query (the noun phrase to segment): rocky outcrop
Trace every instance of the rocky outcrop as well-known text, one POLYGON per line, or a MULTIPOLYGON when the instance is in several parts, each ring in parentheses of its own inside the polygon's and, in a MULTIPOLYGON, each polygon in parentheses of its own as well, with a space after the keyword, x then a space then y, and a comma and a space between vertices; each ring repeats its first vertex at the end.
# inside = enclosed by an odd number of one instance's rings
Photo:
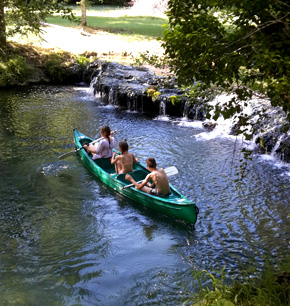
MULTIPOLYGON (((94 61, 86 71, 87 78, 91 80, 91 86, 95 94, 99 94, 105 103, 111 104, 127 110, 153 114, 154 115, 166 115, 180 117, 186 117, 193 120, 205 121, 208 107, 206 100, 191 103, 187 100, 183 91, 178 87, 175 79, 156 75, 151 71, 147 69, 123 65, 113 62, 109 62, 94 61)), ((255 139, 256 146, 255 151, 261 154, 274 154, 282 160, 286 162, 290 162, 290 137, 285 132, 285 127, 287 122, 285 113, 279 108, 273 108, 268 100, 258 100, 248 101, 245 103, 241 103, 241 115, 237 120, 233 120, 230 134, 235 135, 239 134, 241 129, 247 125, 251 127, 250 132, 252 139, 255 139)), ((203 127, 209 131, 215 130, 217 122, 207 122, 203 122, 203 127)), ((211 110, 213 105, 211 102, 211 110)))
POLYGON ((278 147, 275 152, 279 157, 281 160, 287 163, 290 163, 290 136, 287 136, 281 141, 278 147))
POLYGON ((187 116, 191 119, 205 120, 206 109, 200 105, 190 104, 184 96, 184 92, 177 86, 177 82, 175 78, 170 78, 162 76, 158 76, 148 69, 123 65, 113 62, 105 62, 95 61, 92 65, 91 71, 92 80, 91 84, 95 94, 100 94, 103 100, 107 103, 115 105, 128 110, 154 114, 174 116, 180 117, 187 116))

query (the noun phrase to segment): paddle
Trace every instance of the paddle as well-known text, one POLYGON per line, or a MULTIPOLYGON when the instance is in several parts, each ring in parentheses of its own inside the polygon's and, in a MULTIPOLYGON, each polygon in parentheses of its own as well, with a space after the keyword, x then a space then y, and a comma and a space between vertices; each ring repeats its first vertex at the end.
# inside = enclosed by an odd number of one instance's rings
MULTIPOLYGON (((71 151, 59 156, 58 159, 61 160, 69 156, 73 155, 79 151, 79 150, 83 149, 83 146, 79 148, 72 151, 71 151)), ((102 139, 104 138, 102 137, 98 139, 97 139, 90 143, 91 144, 93 144, 101 140, 102 139)))
MULTIPOLYGON (((172 167, 165 168, 164 170, 167 176, 171 176, 177 174, 178 174, 178 169, 174 166, 170 166, 172 167)), ((135 185, 133 183, 122 187, 119 187, 121 191, 122 190, 133 186, 135 185)), ((139 184, 143 182, 144 180, 145 179, 138 181, 137 183, 139 184)))

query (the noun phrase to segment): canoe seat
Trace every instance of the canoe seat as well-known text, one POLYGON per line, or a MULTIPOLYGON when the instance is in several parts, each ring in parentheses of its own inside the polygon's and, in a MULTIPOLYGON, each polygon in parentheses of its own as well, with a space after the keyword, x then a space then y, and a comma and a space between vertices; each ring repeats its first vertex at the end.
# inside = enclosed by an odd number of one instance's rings
MULTIPOLYGON (((141 170, 136 170, 127 174, 130 174, 133 178, 136 182, 137 182, 141 180, 145 179, 145 176, 146 177, 148 173, 145 172, 141 170)), ((125 174, 119 174, 116 178, 121 181, 127 184, 128 184, 131 182, 127 180, 126 181, 125 177, 127 173, 123 173, 125 174)))
POLYGON ((114 173, 115 171, 115 167, 112 163, 111 165, 111 158, 100 158, 95 160, 95 163, 107 172, 110 173, 114 173))

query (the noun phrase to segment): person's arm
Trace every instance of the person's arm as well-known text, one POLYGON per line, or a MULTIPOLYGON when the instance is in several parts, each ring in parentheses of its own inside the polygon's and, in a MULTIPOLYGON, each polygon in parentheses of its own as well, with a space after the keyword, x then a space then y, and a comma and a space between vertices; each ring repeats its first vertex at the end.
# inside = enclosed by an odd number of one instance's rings
POLYGON ((148 183, 151 178, 151 174, 152 173, 148 174, 142 183, 136 185, 136 187, 137 189, 141 189, 148 183))
POLYGON ((103 143, 104 143, 102 139, 98 144, 97 148, 96 146, 95 154, 99 154, 98 155, 103 151, 103 143))
POLYGON ((115 138, 114 137, 110 137, 110 147, 113 148, 115 147, 115 138))
POLYGON ((148 187, 153 188, 155 187, 155 183, 153 182, 154 183, 149 183, 148 181, 148 187))
POLYGON ((118 156, 116 157, 117 152, 114 152, 112 157, 111 160, 111 164, 115 164, 120 158, 120 156, 118 156))
POLYGON ((135 158, 134 154, 132 154, 133 160, 133 161, 136 165, 138 163, 138 159, 135 158))

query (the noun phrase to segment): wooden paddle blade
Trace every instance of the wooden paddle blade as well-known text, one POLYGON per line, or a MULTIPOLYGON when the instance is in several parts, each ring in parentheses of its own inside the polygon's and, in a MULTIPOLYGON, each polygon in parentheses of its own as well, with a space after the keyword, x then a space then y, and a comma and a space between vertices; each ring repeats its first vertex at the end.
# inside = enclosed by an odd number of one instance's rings
POLYGON ((178 169, 174 166, 170 166, 172 167, 165 168, 164 170, 167 176, 170 176, 178 174, 178 169))
POLYGON ((77 151, 78 150, 73 150, 75 151, 71 151, 64 154, 58 157, 59 160, 65 159, 65 158, 75 154, 77 151))

